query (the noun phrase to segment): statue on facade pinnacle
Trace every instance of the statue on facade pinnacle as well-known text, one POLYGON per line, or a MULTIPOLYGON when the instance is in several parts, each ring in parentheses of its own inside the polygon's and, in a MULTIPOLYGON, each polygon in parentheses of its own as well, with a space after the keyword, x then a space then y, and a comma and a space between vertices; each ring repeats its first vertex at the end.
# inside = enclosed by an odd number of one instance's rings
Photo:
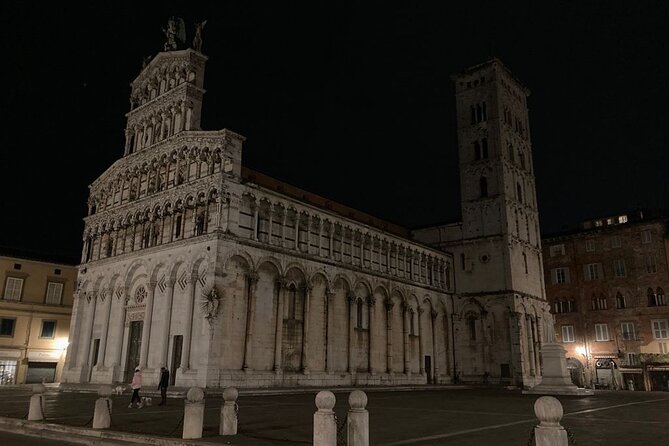
POLYGON ((167 39, 164 45, 164 51, 177 51, 177 40, 183 44, 186 40, 185 24, 182 18, 173 16, 168 19, 167 29, 162 29, 167 39))
POLYGON ((195 29, 195 34, 192 45, 193 49, 194 49, 199 52, 202 52, 202 30, 205 26, 207 22, 206 20, 203 21, 198 23, 198 22, 195 23, 196 31, 195 29))

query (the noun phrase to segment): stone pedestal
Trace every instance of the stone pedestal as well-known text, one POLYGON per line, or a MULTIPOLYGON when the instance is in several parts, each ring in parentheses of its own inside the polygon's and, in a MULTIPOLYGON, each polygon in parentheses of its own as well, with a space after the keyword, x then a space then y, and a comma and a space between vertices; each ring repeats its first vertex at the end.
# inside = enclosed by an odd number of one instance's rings
POLYGON ((45 388, 42 384, 37 384, 32 387, 33 394, 30 399, 30 403, 29 407, 28 418, 29 421, 43 421, 45 417, 44 416, 44 394, 45 388))
POLYGON ((556 398, 548 396, 543 396, 536 400, 534 407, 535 414, 540 421, 540 425, 536 426, 534 430, 535 436, 535 446, 568 446, 568 436, 566 430, 560 425, 560 421, 563 415, 563 409, 561 403, 556 398))
POLYGON ((368 401, 366 394, 362 391, 356 390, 349 395, 349 404, 350 408, 347 417, 347 446, 369 446, 369 412, 365 409, 368 401))
POLYGON ((321 391, 316 395, 315 402, 318 410, 314 413, 313 438, 313 446, 336 446, 337 442, 337 429, 334 410, 332 410, 336 401, 335 395, 329 391, 321 391))
POLYGON ((201 388, 195 387, 191 387, 187 393, 185 403, 182 439, 197 439, 202 438, 204 411, 204 392, 201 388))
POLYGON ((229 387, 224 390, 223 395, 225 402, 221 409, 219 431, 219 435, 237 435, 237 405, 236 401, 238 397, 238 393, 237 389, 233 387, 229 387))
POLYGON ((572 383, 570 375, 566 365, 565 349, 560 344, 550 343, 543 346, 540 353, 541 355, 543 368, 542 373, 542 379, 539 384, 528 390, 523 391, 524 394, 568 395, 592 395, 595 393, 590 389, 579 388, 572 383))
POLYGON ((111 416, 112 402, 110 398, 112 391, 111 386, 105 385, 100 388, 98 392, 100 398, 97 399, 95 405, 92 429, 108 429, 111 424, 111 416))

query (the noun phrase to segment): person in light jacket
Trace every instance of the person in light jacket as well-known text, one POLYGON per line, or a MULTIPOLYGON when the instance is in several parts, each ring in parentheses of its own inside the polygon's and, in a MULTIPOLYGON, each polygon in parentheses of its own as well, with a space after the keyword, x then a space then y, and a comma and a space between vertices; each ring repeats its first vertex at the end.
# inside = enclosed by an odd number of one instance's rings
POLYGON ((134 372, 133 379, 132 377, 131 387, 133 391, 131 402, 127 408, 139 408, 143 407, 139 393, 141 387, 142 375, 139 367, 137 367, 134 372), (137 402, 137 405, 134 403, 137 402))

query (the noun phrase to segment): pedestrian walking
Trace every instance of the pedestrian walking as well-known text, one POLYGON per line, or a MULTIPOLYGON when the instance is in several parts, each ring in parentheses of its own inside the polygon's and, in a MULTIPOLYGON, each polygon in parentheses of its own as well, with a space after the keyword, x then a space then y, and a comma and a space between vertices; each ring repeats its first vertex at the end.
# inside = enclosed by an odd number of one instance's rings
POLYGON ((167 388, 169 384, 169 379, 170 375, 168 370, 164 367, 161 367, 161 371, 159 383, 158 387, 160 390, 162 399, 160 405, 166 405, 166 396, 167 388))
POLYGON ((133 379, 132 377, 131 387, 133 391, 131 402, 127 408, 142 408, 143 406, 139 393, 141 387, 142 375, 139 367, 137 367, 134 372, 133 379), (134 403, 137 402, 137 405, 134 403))

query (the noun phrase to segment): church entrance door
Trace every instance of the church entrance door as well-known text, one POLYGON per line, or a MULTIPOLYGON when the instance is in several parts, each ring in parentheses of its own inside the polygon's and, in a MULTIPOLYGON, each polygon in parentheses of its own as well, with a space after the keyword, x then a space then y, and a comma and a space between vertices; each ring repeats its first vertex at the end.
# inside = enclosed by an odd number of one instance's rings
POLYGON ((140 348, 143 325, 143 321, 134 321, 130 323, 126 361, 125 373, 124 378, 124 382, 131 382, 134 373, 134 369, 139 365, 140 348))

